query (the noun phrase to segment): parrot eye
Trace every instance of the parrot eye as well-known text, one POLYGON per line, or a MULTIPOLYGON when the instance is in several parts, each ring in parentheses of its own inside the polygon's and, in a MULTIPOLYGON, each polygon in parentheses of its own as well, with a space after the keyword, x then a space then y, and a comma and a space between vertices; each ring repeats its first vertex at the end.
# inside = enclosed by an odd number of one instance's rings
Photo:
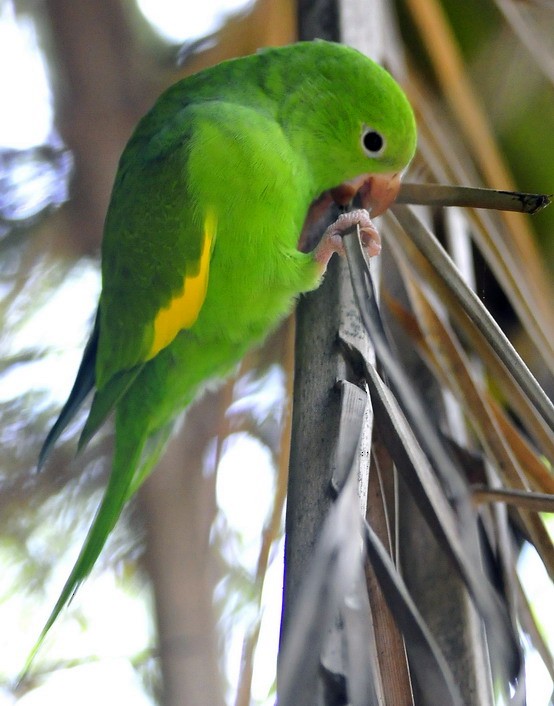
POLYGON ((385 139, 380 133, 370 128, 365 128, 361 138, 362 146, 367 155, 367 156, 374 157, 380 156, 384 150, 385 146, 385 139))

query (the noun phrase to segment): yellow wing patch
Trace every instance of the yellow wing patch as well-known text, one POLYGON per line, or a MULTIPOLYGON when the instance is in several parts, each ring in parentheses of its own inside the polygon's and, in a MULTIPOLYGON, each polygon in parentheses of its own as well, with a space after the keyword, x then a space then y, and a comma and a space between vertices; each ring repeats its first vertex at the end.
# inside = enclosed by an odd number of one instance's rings
POLYGON ((154 321, 154 338, 149 352, 148 359, 153 357, 170 343, 181 330, 189 328, 195 323, 204 302, 208 286, 210 262, 213 244, 216 236, 217 226, 217 217, 211 208, 207 213, 204 222, 204 235, 198 270, 193 274, 185 274, 182 291, 170 301, 168 305, 159 311, 154 321))

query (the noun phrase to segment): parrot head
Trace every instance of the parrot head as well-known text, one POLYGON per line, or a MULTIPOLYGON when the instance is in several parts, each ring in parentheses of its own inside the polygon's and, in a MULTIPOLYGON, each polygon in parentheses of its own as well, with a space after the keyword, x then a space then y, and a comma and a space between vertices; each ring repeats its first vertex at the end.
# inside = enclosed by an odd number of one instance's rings
POLYGON ((309 166, 318 194, 330 190, 337 203, 344 204, 359 192, 364 207, 371 209, 372 215, 382 213, 395 198, 399 188, 401 175, 410 162, 415 152, 417 139, 416 124, 412 108, 401 88, 387 71, 360 52, 343 45, 320 41, 306 43, 306 64, 314 47, 318 47, 317 72, 298 70, 295 87, 288 94, 285 127, 309 166))

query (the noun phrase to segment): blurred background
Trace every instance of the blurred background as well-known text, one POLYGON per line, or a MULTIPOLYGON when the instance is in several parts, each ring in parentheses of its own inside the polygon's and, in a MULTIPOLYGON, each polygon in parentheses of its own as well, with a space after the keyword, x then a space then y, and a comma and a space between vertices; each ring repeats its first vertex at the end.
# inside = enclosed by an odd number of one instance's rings
MULTIPOLYGON (((100 288, 99 257, 102 225, 120 153, 136 123, 164 88, 178 79, 221 60, 297 39, 297 6, 294 0, 205 0, 201 3, 165 0, 0 0, 0 328, 0 705, 161 704, 162 683, 170 681, 175 703, 273 704, 282 579, 282 519, 286 481, 286 447, 289 434, 293 328, 288 321, 263 349, 250 355, 234 379, 193 406, 163 462, 125 514, 93 574, 53 630, 37 658, 31 676, 16 690, 14 682, 69 572, 97 506, 109 470, 110 432, 104 432, 75 460, 76 425, 68 431, 42 474, 34 472, 39 448, 69 390, 91 325, 100 288)), ((525 3, 488 0, 442 0, 468 72, 517 184, 523 191, 554 191, 554 13, 548 0, 525 3), (525 23, 514 21, 512 12, 529 5, 525 23)), ((452 117, 440 96, 444 93, 429 60, 428 39, 414 21, 412 2, 387 2, 401 28, 395 46, 413 75, 427 83, 430 110, 438 122, 451 123, 452 117)), ((519 341, 518 322, 482 259, 477 261, 478 292, 514 341, 519 341)), ((533 217, 535 243, 550 275, 554 264, 554 208, 533 217)), ((539 661, 529 696, 529 706, 547 706, 553 683, 539 661)), ((553 590, 540 566, 531 571, 532 601, 552 606, 553 590)), ((553 615, 547 611, 545 629, 554 640, 553 615)), ((533 365, 533 350, 522 337, 521 344, 533 365)), ((530 568, 535 560, 529 551, 521 560, 530 568)))

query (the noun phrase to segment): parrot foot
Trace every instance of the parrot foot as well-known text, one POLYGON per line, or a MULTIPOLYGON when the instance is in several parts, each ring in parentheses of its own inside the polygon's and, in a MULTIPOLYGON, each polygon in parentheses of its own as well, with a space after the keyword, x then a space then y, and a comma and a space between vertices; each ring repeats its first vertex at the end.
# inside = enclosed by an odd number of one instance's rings
POLYGON ((334 253, 344 256, 344 246, 342 237, 355 226, 359 226, 362 243, 370 258, 377 255, 381 252, 381 238, 370 218, 369 213, 363 209, 357 209, 341 214, 336 221, 327 228, 320 242, 314 252, 315 259, 325 268, 329 260, 334 253))

